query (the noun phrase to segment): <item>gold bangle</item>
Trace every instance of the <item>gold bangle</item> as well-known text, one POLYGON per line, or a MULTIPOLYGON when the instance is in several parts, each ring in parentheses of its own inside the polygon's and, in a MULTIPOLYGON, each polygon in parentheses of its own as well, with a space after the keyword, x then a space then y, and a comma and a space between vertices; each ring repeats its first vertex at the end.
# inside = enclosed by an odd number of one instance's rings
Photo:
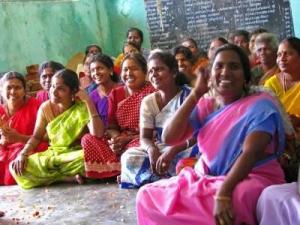
POLYGON ((89 118, 94 118, 99 117, 99 114, 93 114, 89 116, 91 117, 89 118))
POLYGON ((21 154, 20 152, 21 156, 25 156, 28 157, 30 155, 27 153, 21 152, 21 154))
POLYGON ((154 145, 150 144, 146 147, 146 152, 148 152, 151 147, 154 147, 154 145))
POLYGON ((216 196, 213 198, 217 201, 231 201, 231 197, 227 196, 216 196))
POLYGON ((189 140, 186 140, 186 148, 187 150, 190 146, 189 140))
POLYGON ((288 154, 289 153, 284 152, 282 156, 289 161, 293 158, 288 154))

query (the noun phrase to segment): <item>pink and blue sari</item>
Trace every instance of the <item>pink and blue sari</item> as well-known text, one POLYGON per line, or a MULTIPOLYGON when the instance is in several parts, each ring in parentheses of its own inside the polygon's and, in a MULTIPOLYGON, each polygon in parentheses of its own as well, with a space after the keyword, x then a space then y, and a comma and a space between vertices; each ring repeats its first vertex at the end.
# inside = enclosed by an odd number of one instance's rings
POLYGON ((224 181, 227 174, 243 150, 243 144, 247 136, 251 133, 257 131, 266 132, 272 136, 272 140, 265 150, 268 155, 267 158, 257 163, 247 177, 235 187, 232 198, 235 219, 233 224, 256 224, 256 206, 258 198, 263 189, 273 184, 279 184, 284 182, 284 175, 277 159, 282 154, 285 140, 285 133, 283 121, 276 101, 268 93, 257 93, 238 100, 220 109, 216 109, 215 100, 212 98, 202 98, 192 113, 190 120, 197 133, 197 139, 199 150, 202 154, 194 169, 190 168, 184 168, 178 176, 156 182, 152 184, 148 184, 140 189, 137 198, 137 208, 138 224, 143 225, 166 224, 178 225, 189 224, 194 225, 198 224, 207 225, 215 224, 213 214, 214 200, 214 196, 224 181))

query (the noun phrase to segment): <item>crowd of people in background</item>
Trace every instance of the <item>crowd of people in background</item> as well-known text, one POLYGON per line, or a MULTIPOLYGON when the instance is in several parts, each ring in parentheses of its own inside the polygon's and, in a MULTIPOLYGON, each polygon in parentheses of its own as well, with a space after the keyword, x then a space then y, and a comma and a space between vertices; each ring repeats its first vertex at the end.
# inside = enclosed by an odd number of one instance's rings
POLYGON ((212 39, 207 49, 199 49, 196 41, 191 37, 183 39, 180 45, 168 50, 155 49, 151 50, 142 47, 144 36, 140 29, 133 27, 128 30, 121 54, 114 58, 106 54, 103 46, 92 44, 86 47, 84 59, 75 72, 66 68, 59 62, 49 60, 40 64, 39 71, 41 90, 34 96, 29 96, 26 91, 26 81, 23 75, 15 71, 5 72, 1 77, 0 134, 0 185, 18 185, 25 189, 61 182, 75 182, 82 184, 89 180, 114 178, 121 188, 140 188, 137 195, 137 219, 139 225, 168 224, 215 224, 220 225, 239 224, 300 224, 300 187, 297 183, 300 155, 300 38, 288 37, 281 41, 270 31, 260 28, 251 32, 240 30, 229 33, 228 37, 217 37, 212 39))

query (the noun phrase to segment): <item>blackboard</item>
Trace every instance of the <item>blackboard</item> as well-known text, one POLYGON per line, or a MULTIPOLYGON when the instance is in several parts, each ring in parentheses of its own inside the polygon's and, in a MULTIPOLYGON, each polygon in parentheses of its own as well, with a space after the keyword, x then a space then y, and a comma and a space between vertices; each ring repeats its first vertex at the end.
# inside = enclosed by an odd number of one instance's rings
POLYGON ((191 37, 196 40, 200 48, 205 50, 212 39, 218 36, 226 37, 229 31, 233 31, 239 29, 243 29, 251 32, 255 29, 260 27, 265 28, 277 35, 280 40, 288 36, 294 36, 294 31, 289 0, 145 0, 145 4, 147 15, 147 19, 150 32, 151 45, 152 49, 155 48, 170 49, 179 44, 186 37, 191 37))

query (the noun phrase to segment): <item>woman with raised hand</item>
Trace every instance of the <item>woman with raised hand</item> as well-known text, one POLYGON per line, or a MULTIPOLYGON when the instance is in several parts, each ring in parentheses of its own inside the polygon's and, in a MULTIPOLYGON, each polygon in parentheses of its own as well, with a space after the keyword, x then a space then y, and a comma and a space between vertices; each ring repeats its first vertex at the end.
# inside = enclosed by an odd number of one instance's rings
POLYGON ((284 182, 284 174, 277 159, 282 152, 284 145, 285 131, 281 113, 278 102, 268 93, 249 89, 248 84, 251 76, 248 56, 244 53, 242 49, 234 45, 227 44, 217 49, 212 65, 210 78, 214 96, 205 96, 207 89, 207 76, 200 75, 191 93, 164 128, 162 138, 168 145, 175 145, 190 137, 197 131, 197 141, 201 155, 194 169, 188 167, 183 169, 178 176, 146 185, 139 190, 137 197, 137 216, 139 225, 162 224, 189 224, 193 225, 200 224, 205 225, 256 224, 256 205, 258 197, 264 188, 273 184, 279 184, 284 182))
MULTIPOLYGON (((26 82, 23 75, 14 71, 9 71, 1 79, 1 95, 4 101, 4 104, 0 105, 0 185, 12 185, 16 183, 13 177, 9 171, 9 163, 15 159, 26 143, 32 134, 35 126, 37 111, 40 106, 40 102, 34 98, 27 95, 26 90, 26 82)), ((47 146, 44 142, 43 146, 39 146, 39 150, 45 149, 47 146)))
POLYGON ((96 137, 102 137, 104 130, 104 126, 99 116, 93 103, 85 91, 79 89, 79 81, 76 73, 71 70, 64 69, 58 71, 52 78, 50 90, 50 99, 42 104, 39 109, 34 132, 30 139, 28 140, 16 159, 12 162, 10 170, 17 182, 22 188, 26 189, 49 184, 60 181, 65 181, 75 178, 80 184, 82 181, 81 176, 85 175, 83 150, 80 144, 81 137, 87 132, 96 137), (30 155, 45 136, 49 137, 49 147, 46 151, 30 155))

